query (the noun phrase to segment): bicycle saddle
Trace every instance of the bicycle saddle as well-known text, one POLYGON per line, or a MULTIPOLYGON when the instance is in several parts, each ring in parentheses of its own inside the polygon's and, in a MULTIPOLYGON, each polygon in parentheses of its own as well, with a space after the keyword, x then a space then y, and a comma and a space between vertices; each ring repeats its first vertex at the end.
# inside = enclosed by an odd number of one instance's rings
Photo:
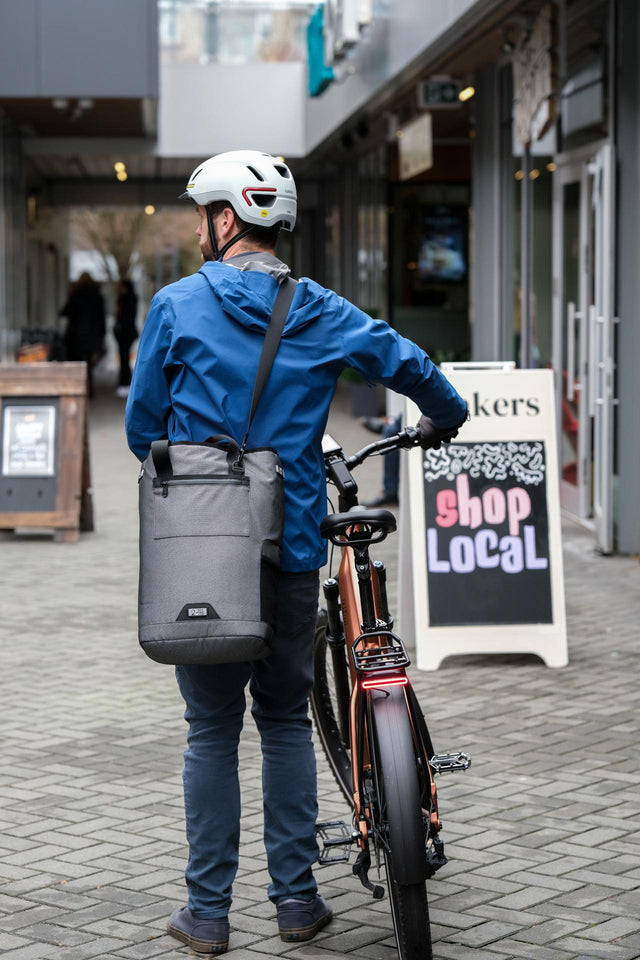
POLYGON ((321 521, 320 530, 322 536, 339 546, 344 546, 348 543, 357 543, 361 545, 380 542, 386 538, 387 534, 396 530, 396 519, 393 513, 384 509, 370 509, 358 506, 347 512, 330 514, 321 521), (357 524, 361 529, 351 529, 357 524))

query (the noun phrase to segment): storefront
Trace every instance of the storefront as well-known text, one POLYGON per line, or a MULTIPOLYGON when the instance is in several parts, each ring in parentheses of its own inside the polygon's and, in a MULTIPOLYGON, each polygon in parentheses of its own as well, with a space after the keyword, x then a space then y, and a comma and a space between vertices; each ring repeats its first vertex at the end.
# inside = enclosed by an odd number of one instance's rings
MULTIPOLYGON (((472 76, 475 92, 466 126, 457 130, 441 177, 436 159, 445 148, 441 115, 434 111, 434 170, 401 183, 394 160, 394 147, 388 145, 389 271, 388 319, 400 330, 439 356, 483 360, 514 360, 519 367, 548 367, 555 371, 561 470, 561 501, 565 512, 593 531, 594 544, 602 553, 640 551, 640 509, 636 483, 640 470, 640 439, 632 411, 640 404, 640 387, 635 368, 640 342, 637 302, 640 298, 640 274, 633 253, 640 241, 640 171, 637 164, 639 67, 637 55, 640 12, 633 0, 561 0, 557 3, 529 1, 503 4, 503 17, 477 27, 414 78, 416 85, 434 73, 472 76), (468 262, 468 269, 446 278, 428 254, 435 238, 468 262), (456 236, 465 231, 468 216, 468 256, 456 236), (467 172, 457 177, 466 150, 467 172)), ((402 111, 407 101, 407 84, 389 104, 389 114, 402 111)), ((333 235, 342 212, 334 208, 333 235)))

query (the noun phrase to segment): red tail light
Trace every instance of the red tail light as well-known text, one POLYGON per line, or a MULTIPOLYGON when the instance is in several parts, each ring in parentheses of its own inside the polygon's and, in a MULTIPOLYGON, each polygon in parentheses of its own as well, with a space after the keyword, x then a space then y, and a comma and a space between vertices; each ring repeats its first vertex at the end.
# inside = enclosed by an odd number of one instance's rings
POLYGON ((376 688, 382 686, 392 686, 407 685, 409 682, 408 677, 395 675, 393 676, 381 676, 374 678, 364 680, 360 683, 363 689, 367 689, 376 688))

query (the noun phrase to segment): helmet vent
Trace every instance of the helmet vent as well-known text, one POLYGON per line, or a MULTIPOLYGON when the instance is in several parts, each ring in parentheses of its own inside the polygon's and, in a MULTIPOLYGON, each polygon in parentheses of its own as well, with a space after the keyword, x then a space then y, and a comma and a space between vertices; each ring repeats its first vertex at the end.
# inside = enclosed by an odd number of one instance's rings
POLYGON ((274 165, 274 167, 281 176, 286 179, 291 179, 291 174, 287 167, 282 165, 274 165))
POLYGON ((259 206, 263 208, 269 208, 273 206, 276 201, 276 197, 272 195, 267 195, 261 193, 257 194, 254 194, 253 197, 254 202, 259 206))
POLYGON ((264 182, 264 178, 253 166, 249 165, 248 164, 248 168, 258 181, 263 182, 264 182))
POLYGON ((196 178, 202 171, 203 168, 201 167, 192 175, 191 180, 192 183, 196 178))

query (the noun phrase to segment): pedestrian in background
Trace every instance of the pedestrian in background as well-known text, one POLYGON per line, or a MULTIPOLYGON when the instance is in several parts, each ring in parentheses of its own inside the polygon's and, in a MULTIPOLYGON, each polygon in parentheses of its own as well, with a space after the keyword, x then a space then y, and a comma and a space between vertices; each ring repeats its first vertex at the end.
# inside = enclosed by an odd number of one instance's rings
MULTIPOLYGON (((298 281, 276 357, 251 428, 251 448, 270 447, 277 451, 284 469, 285 515, 273 647, 267 659, 246 663, 176 666, 176 673, 189 725, 183 777, 189 858, 186 871, 188 903, 171 914, 167 932, 199 952, 222 953, 228 948, 231 892, 238 864, 241 804, 238 770, 238 745, 246 706, 245 689, 249 684, 253 717, 261 733, 264 835, 270 878, 268 896, 276 906, 279 935, 287 943, 311 939, 332 917, 331 907, 319 896, 312 868, 318 857, 316 768, 308 701, 313 681, 313 642, 316 624, 320 568, 327 560, 327 545, 319 530, 326 511, 326 479, 321 443, 338 377, 347 365, 411 398, 434 419, 443 441, 454 436, 467 415, 466 404, 425 353, 381 320, 374 320, 341 297, 306 277, 298 281)), ((154 298, 141 336, 125 417, 128 445, 144 461, 154 440, 166 437, 172 442, 202 442, 219 433, 243 442, 255 376, 278 287, 291 271, 275 254, 278 231, 294 228, 298 205, 292 173, 282 160, 256 151, 235 151, 210 158, 191 174, 185 196, 195 202, 199 221, 196 232, 205 264, 198 272, 164 288, 154 298)), ((433 436, 433 423, 422 418, 418 427, 433 436)))
POLYGON ((72 289, 60 314, 68 319, 64 336, 67 359, 73 361, 83 361, 87 363, 88 375, 89 397, 94 396, 93 377, 93 369, 104 354, 105 322, 105 302, 98 285, 88 272, 83 272, 72 289))
POLYGON ((128 279, 124 279, 119 283, 114 330, 114 335, 118 344, 120 361, 119 381, 116 392, 118 396, 124 397, 128 395, 132 375, 130 363, 130 350, 138 335, 136 320, 138 301, 132 282, 128 279))

